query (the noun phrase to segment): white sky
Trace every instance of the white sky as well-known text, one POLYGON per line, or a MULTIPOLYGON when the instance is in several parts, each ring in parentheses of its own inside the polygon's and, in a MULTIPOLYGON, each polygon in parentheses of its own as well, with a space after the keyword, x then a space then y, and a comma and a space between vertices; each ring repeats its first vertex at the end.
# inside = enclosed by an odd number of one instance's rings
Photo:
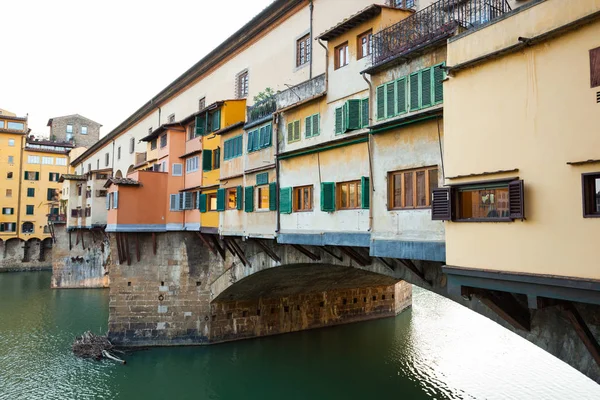
POLYGON ((12 0, 0 0, 0 107, 22 116, 29 113, 29 126, 34 134, 48 135, 49 129, 46 125, 49 118, 78 113, 102 124, 101 136, 105 135, 166 86, 237 30, 273 1, 270 0, 12 0))

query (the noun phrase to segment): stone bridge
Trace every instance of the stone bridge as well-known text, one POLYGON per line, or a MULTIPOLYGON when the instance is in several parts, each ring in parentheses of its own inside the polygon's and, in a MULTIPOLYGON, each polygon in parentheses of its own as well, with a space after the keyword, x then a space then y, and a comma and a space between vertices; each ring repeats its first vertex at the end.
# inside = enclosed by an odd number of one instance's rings
POLYGON ((53 249, 52 240, 49 238, 42 239, 38 238, 33 238, 26 240, 15 238, 4 240, 0 240, 0 272, 5 271, 43 270, 51 268, 53 256, 52 253, 53 249))

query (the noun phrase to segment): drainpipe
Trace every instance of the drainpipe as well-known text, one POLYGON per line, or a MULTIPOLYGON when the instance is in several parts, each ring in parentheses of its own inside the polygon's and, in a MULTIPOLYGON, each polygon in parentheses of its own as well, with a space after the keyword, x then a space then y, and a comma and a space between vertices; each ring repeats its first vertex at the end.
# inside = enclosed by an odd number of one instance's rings
POLYGON ((273 127, 274 127, 273 131, 275 134, 275 156, 276 180, 277 184, 276 207, 276 234, 280 233, 280 210, 279 195, 281 187, 280 184, 280 168, 278 155, 279 151, 279 142, 278 140, 279 136, 278 132, 279 128, 278 124, 279 114, 274 112, 273 117, 273 127))
MULTIPOLYGON (((317 39, 318 43, 325 49, 326 59, 325 79, 325 86, 326 90, 328 86, 328 79, 329 59, 329 52, 327 46, 326 46, 322 43, 320 39, 317 39)), ((312 61, 312 56, 311 58, 311 63, 312 61)))
POLYGON ((28 133, 21 138, 20 161, 19 170, 18 174, 19 174, 18 180, 19 179, 18 187, 17 216, 15 231, 17 238, 20 238, 20 231, 21 209, 20 209, 22 202, 21 194, 22 192, 22 183, 24 179, 23 170, 24 146, 25 148, 24 142, 28 133))
POLYGON ((112 144, 112 156, 111 163, 112 175, 114 178, 115 174, 114 167, 114 162, 115 146, 115 142, 113 139, 112 144))
POLYGON ((312 52, 313 34, 313 15, 314 5, 313 0, 309 0, 310 22, 310 38, 311 48, 310 52, 309 73, 309 79, 312 79, 313 75, 313 56, 312 52))
MULTIPOLYGON (((369 182, 369 186, 370 194, 374 193, 373 171, 372 158, 373 160, 372 153, 373 143, 372 145, 373 136, 368 132, 368 147, 369 169, 369 173, 370 177, 369 182)), ((373 87, 371 81, 366 78, 365 73, 361 73, 362 77, 367 83, 369 87, 369 126, 372 120, 373 99, 374 99, 373 92, 373 87)), ((369 209, 369 231, 372 231, 373 225, 373 210, 374 202, 371 202, 369 209)))

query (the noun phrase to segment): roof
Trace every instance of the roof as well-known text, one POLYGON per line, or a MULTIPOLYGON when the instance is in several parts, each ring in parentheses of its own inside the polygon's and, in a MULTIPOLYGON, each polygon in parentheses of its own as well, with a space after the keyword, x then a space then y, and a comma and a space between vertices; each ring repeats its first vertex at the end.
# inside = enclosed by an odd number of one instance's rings
POLYGON ((59 181, 60 182, 64 182, 62 181, 67 180, 86 181, 87 180, 86 176, 82 175, 70 174, 64 174, 60 176, 59 181))
POLYGON ((44 145, 48 146, 65 147, 74 148, 75 146, 73 143, 69 142, 60 142, 48 140, 43 140, 35 139, 33 140, 28 138, 27 137, 26 142, 32 144, 44 145))
POLYGON ((109 178, 105 184, 104 185, 105 188, 107 188, 114 184, 118 186, 122 185, 125 186, 140 186, 141 184, 140 182, 129 178, 109 178))
POLYGON ((103 126, 101 124, 97 122, 83 116, 79 114, 73 114, 71 115, 61 116, 57 117, 53 117, 48 120, 47 126, 51 126, 54 119, 77 118, 79 118, 84 119, 93 123, 99 126, 103 126))
POLYGON ((152 140, 158 137, 159 135, 168 130, 175 127, 181 126, 181 122, 176 122, 172 123, 167 123, 162 125, 155 130, 154 130, 148 135, 139 140, 147 142, 152 140))
POLYGON ((142 106, 123 122, 92 146, 71 164, 76 164, 101 148, 107 143, 142 119, 148 114, 156 109, 163 102, 169 99, 183 89, 194 82, 226 59, 237 50, 248 44, 254 37, 271 28, 280 19, 297 6, 301 4, 306 0, 275 0, 246 24, 203 58, 186 71, 160 92, 142 106))
POLYGON ((362 23, 371 19, 381 13, 382 8, 390 8, 385 6, 373 4, 352 15, 328 30, 320 34, 317 39, 328 41, 337 37, 357 26, 362 23))
POLYGON ((225 134, 234 130, 238 128, 242 128, 243 127, 245 123, 244 121, 239 121, 241 122, 238 122, 223 128, 213 133, 216 135, 220 135, 225 134))

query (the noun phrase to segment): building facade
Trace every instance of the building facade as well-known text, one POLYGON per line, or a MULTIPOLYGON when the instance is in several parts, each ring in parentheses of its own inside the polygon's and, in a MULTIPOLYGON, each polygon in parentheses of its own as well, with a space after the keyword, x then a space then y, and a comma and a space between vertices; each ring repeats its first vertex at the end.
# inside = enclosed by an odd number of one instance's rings
POLYGON ((57 142, 68 142, 75 145, 88 148, 98 142, 100 134, 100 129, 102 125, 78 114, 50 118, 47 124, 50 129, 50 140, 57 142))

